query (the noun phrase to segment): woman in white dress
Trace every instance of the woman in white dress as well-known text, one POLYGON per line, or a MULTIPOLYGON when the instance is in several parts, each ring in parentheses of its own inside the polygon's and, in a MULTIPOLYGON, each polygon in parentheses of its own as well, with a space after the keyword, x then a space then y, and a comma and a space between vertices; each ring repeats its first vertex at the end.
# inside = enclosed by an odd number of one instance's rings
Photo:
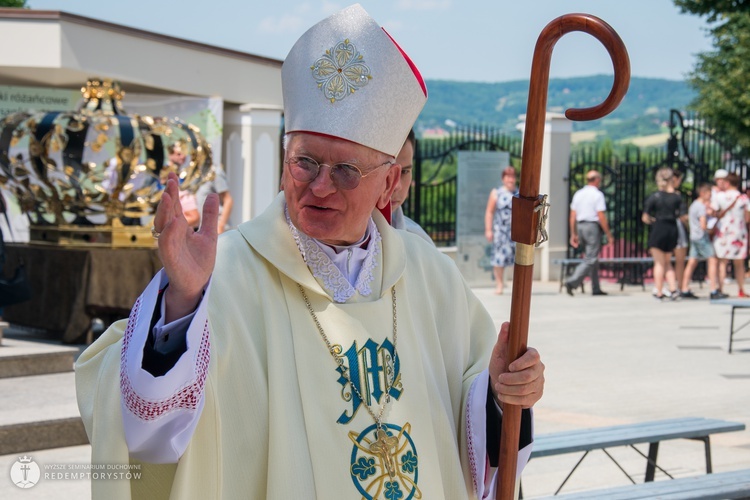
POLYGON ((719 259, 719 283, 723 283, 726 276, 726 265, 729 260, 733 261, 734 276, 738 286, 738 297, 746 297, 744 290, 745 269, 744 262, 747 257, 748 237, 747 225, 750 221, 750 202, 747 196, 739 191, 740 179, 736 173, 730 173, 726 178, 728 186, 726 190, 716 194, 712 202, 712 207, 718 216, 717 229, 713 243, 716 254, 719 259))

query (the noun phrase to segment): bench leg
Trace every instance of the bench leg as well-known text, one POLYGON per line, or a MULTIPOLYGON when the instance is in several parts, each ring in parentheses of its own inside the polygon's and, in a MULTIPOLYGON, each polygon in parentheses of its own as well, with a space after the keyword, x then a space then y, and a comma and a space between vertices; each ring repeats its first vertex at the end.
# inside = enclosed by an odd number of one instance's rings
POLYGON ((659 442, 650 443, 649 447, 645 477, 644 482, 652 482, 654 479, 658 452, 659 442))
POLYGON ((645 478, 646 483, 654 480, 656 468, 672 480, 674 477, 656 463, 659 443, 656 443, 650 443, 648 456, 631 443, 629 446, 640 455, 647 460, 647 466, 645 478))
POLYGON ((566 280, 567 272, 567 265, 563 263, 564 264, 561 264, 560 276, 560 280, 559 293, 563 292, 564 282, 565 278, 566 280))
POLYGON ((702 441, 704 442, 706 462, 706 473, 711 475, 712 471, 712 464, 710 444, 710 436, 700 437, 690 438, 690 439, 702 441))
POLYGON ((636 484, 636 483, 630 475, 625 470, 614 458, 605 448, 602 448, 602 450, 610 459, 625 475, 631 482, 632 484, 636 484))
POLYGON ((731 354, 732 352, 732 344, 734 332, 734 318, 736 306, 732 306, 730 324, 730 333, 729 340, 728 353, 731 354))
POLYGON ((554 495, 557 495, 578 467, 583 460, 589 453, 589 451, 586 451, 573 468, 560 485, 555 492, 554 495))

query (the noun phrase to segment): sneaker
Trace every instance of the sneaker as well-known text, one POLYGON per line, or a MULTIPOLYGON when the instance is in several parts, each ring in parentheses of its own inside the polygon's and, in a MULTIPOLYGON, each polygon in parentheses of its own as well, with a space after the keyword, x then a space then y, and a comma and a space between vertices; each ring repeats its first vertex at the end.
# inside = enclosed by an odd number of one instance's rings
POLYGON ((654 299, 659 302, 663 302, 665 298, 665 296, 663 295, 659 295, 653 294, 654 299))
POLYGON ((682 297, 680 292, 676 291, 672 292, 671 292, 668 297, 670 301, 677 301, 681 300, 682 297))
POLYGON ((739 298, 746 298, 748 297, 743 290, 739 290, 738 295, 739 298))
POLYGON ((721 292, 722 291, 715 290, 710 293, 710 300, 716 300, 728 298, 728 295, 721 292))
POLYGON ((680 292, 680 297, 683 299, 697 299, 700 298, 695 295, 694 295, 692 291, 688 290, 687 292, 680 292))
POLYGON ((608 293, 601 290, 597 290, 599 291, 593 291, 592 294, 594 296, 607 296, 608 294, 608 293))

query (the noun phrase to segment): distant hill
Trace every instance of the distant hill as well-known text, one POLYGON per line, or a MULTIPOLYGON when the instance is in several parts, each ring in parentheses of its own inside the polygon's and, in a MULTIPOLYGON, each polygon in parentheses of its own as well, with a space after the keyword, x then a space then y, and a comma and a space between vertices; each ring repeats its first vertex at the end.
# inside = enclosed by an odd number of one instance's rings
MULTIPOLYGON (((477 125, 489 125, 510 132, 515 131, 519 115, 525 114, 528 96, 528 79, 501 83, 484 83, 435 80, 427 80, 429 99, 416 124, 417 130, 421 132, 436 128, 449 130, 451 122, 460 126, 477 125)), ((610 115, 603 119, 590 122, 574 122, 574 131, 598 131, 598 137, 604 136, 616 140, 660 133, 664 131, 664 124, 669 121, 669 109, 684 109, 695 98, 695 92, 683 81, 633 77, 631 81, 628 93, 619 107, 610 115)), ((548 95, 548 110, 560 112, 572 107, 588 107, 602 102, 610 92, 613 78, 610 74, 595 76, 550 80, 548 95)))

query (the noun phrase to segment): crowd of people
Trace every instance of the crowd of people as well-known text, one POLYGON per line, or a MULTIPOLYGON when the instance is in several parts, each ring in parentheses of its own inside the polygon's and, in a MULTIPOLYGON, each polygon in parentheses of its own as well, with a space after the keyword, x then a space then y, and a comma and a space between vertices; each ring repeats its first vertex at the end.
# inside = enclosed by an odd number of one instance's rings
POLYGON ((706 275, 710 288, 710 299, 719 299, 729 297, 723 290, 723 285, 726 281, 727 264, 731 262, 740 297, 747 297, 744 291, 745 263, 748 252, 748 224, 750 220, 750 202, 746 194, 740 192, 740 176, 719 168, 714 175, 715 185, 704 183, 696 186, 696 198, 687 209, 679 190, 683 175, 669 167, 663 167, 656 172, 655 178, 658 190, 646 199, 642 219, 644 223, 651 226, 648 242, 649 251, 654 260, 654 297, 658 300, 698 299, 689 287, 695 271, 700 261, 706 261, 706 275))
MULTIPOLYGON (((706 262, 705 274, 710 286, 710 299, 728 298, 722 286, 727 282, 727 268, 731 263, 738 289, 738 297, 744 297, 745 263, 748 253, 748 224, 750 220, 750 199, 740 191, 741 180, 738 174, 719 168, 714 175, 715 184, 705 183, 695 186, 695 199, 688 208, 681 190, 684 174, 669 167, 662 167, 655 172, 656 191, 645 199, 641 220, 650 227, 647 245, 648 251, 653 260, 654 297, 659 300, 699 299, 689 287, 700 262, 706 262)), ((569 222, 570 246, 583 251, 583 261, 564 282, 567 293, 572 296, 587 276, 591 279, 593 296, 607 295, 600 286, 598 261, 602 244, 611 244, 613 240, 606 215, 607 209, 604 195, 600 189, 602 177, 599 172, 593 170, 586 173, 586 185, 575 193, 571 201, 569 222)), ((498 227, 502 229, 502 220, 510 221, 510 202, 506 206, 500 201, 503 190, 499 188, 493 190, 488 203, 485 226, 487 238, 494 237, 494 254, 501 258, 507 250, 497 244, 498 227)), ((502 290, 501 277, 497 285, 502 290)))

